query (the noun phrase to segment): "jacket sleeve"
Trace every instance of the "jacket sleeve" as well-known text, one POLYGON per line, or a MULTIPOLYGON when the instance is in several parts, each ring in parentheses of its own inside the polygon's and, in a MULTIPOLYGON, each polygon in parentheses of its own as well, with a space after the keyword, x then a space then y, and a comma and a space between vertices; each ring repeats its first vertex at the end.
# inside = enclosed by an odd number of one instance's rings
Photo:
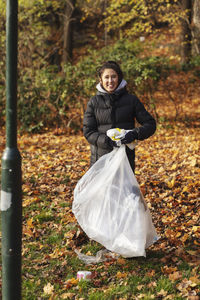
POLYGON ((95 114, 93 102, 92 99, 94 98, 91 98, 88 103, 87 106, 87 108, 84 114, 83 125, 83 133, 88 142, 93 145, 103 148, 108 148, 108 139, 109 139, 106 134, 102 133, 99 133, 98 130, 97 122, 95 114))
POLYGON ((136 115, 135 116, 137 121, 141 126, 138 127, 138 140, 142 140, 146 139, 152 135, 153 135, 156 130, 156 122, 154 118, 151 115, 145 108, 144 106, 136 96, 135 111, 136 115))

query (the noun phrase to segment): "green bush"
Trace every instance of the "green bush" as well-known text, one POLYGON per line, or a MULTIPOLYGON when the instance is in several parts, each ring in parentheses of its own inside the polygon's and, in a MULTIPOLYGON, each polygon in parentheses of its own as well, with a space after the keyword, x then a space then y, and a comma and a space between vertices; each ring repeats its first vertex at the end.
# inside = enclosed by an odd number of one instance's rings
MULTIPOLYGON (((181 70, 186 72, 191 70, 195 71, 193 72, 199 71, 200 65, 200 55, 196 55, 198 56, 191 57, 191 58, 188 62, 181 64, 181 70)), ((198 74, 197 76, 199 76, 198 74)))
MULTIPOLYGON (((128 81, 129 90, 139 95, 151 95, 156 88, 156 82, 165 76, 169 68, 168 60, 158 57, 150 57, 140 58, 139 53, 143 52, 139 41, 133 42, 126 40, 120 40, 114 44, 103 48, 99 50, 88 50, 88 55, 81 58, 75 65, 69 64, 65 65, 62 72, 55 66, 45 66, 41 69, 33 67, 32 69, 19 69, 18 94, 18 117, 20 128, 27 131, 39 131, 48 126, 60 126, 68 124, 73 124, 73 126, 81 126, 81 118, 77 119, 78 125, 72 122, 71 112, 74 108, 80 111, 79 116, 85 108, 86 103, 91 96, 95 94, 96 90, 95 86, 98 81, 97 74, 97 67, 107 60, 114 60, 120 63, 126 80, 128 81)), ((4 89, 0 88, 0 95, 1 117, 4 113, 2 98, 5 100, 4 89)))

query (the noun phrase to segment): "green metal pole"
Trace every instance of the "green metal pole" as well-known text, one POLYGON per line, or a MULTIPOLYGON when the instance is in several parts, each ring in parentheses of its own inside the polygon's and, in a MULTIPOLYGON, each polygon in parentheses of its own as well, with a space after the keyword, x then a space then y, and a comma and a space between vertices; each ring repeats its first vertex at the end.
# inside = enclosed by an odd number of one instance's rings
POLYGON ((17 147, 17 63, 18 23, 18 0, 7 0, 6 23, 6 148, 2 157, 2 168, 1 191, 1 211, 2 233, 2 300, 16 300, 21 299, 21 251, 22 229, 22 203, 21 180, 21 157, 17 147))

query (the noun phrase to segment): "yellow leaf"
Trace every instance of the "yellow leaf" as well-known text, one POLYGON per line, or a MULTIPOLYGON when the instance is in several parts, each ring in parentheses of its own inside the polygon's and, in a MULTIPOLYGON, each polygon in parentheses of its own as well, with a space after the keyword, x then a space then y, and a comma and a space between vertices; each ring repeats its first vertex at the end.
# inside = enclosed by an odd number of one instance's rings
POLYGON ((184 186, 182 193, 183 192, 187 192, 188 190, 188 186, 184 186))
POLYGON ((70 278, 72 279, 68 279, 65 283, 65 288, 68 289, 72 287, 72 286, 76 286, 78 284, 79 280, 75 278, 70 278))
POLYGON ((51 153, 54 153, 58 150, 52 149, 48 151, 51 153))
POLYGON ((162 218, 162 222, 165 223, 171 223, 174 218, 174 216, 172 215, 170 216, 163 216, 162 218))
POLYGON ((33 223, 33 218, 31 218, 27 220, 27 226, 32 228, 33 226, 34 228, 33 223))
POLYGON ((182 242, 185 242, 188 238, 189 236, 186 232, 186 235, 185 233, 181 239, 182 242))
POLYGON ((68 281, 73 285, 77 285, 79 281, 79 280, 75 278, 72 278, 68 281))
POLYGON ((162 173, 166 171, 165 170, 162 166, 158 169, 158 173, 162 173))
POLYGON ((198 277, 192 276, 194 277, 190 277, 189 280, 193 282, 191 283, 193 283, 197 284, 195 285, 200 284, 200 279, 198 277))
POLYGON ((176 235, 176 238, 180 237, 182 233, 180 232, 179 231, 176 235))
POLYGON ((200 226, 193 226, 192 229, 193 232, 197 232, 200 228, 200 226))
POLYGON ((197 162, 196 158, 193 158, 190 162, 190 164, 193 168, 195 166, 197 162))
POLYGON ((171 168, 171 170, 175 170, 177 168, 177 164, 173 164, 171 168))
POLYGON ((173 180, 167 182, 167 184, 169 188, 173 188, 173 187, 175 183, 175 178, 171 179, 173 180))
POLYGON ((118 274, 115 276, 119 279, 128 277, 127 276, 127 273, 121 273, 120 271, 116 273, 118 274))
POLYGON ((55 248, 53 252, 54 253, 52 253, 48 255, 52 258, 58 258, 65 255, 65 249, 63 248, 59 249, 61 248, 55 248))

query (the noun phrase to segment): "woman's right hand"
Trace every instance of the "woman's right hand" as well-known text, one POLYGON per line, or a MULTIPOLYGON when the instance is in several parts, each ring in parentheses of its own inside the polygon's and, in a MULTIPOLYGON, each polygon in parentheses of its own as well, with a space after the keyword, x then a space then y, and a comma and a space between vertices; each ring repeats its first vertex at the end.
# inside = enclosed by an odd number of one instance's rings
POLYGON ((117 142, 113 140, 108 137, 106 143, 107 141, 108 146, 113 149, 113 147, 119 147, 117 144, 117 142))

